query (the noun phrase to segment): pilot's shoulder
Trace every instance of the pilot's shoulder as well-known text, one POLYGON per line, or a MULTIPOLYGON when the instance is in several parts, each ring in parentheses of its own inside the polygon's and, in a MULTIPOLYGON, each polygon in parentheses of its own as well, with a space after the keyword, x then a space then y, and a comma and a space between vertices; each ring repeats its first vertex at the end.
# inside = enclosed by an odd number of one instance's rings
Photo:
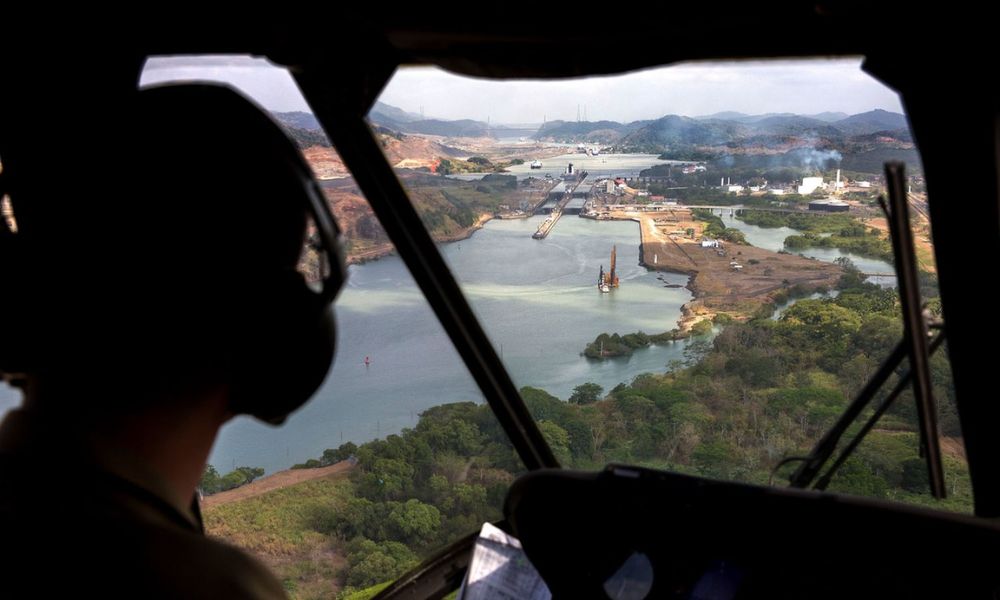
POLYGON ((223 542, 191 532, 172 529, 161 531, 153 535, 144 546, 149 554, 144 563, 155 568, 148 581, 163 585, 164 597, 205 598, 239 598, 258 599, 287 598, 283 586, 266 567, 257 560, 240 550, 223 542))

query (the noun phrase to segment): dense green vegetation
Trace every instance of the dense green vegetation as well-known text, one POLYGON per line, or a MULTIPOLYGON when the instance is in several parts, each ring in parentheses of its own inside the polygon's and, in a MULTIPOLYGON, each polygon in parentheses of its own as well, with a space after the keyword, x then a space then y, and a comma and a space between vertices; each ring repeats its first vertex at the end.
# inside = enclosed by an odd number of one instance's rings
MULTIPOLYGON (((716 155, 707 160, 707 171, 684 174, 678 165, 666 164, 655 165, 639 172, 641 176, 671 177, 674 185, 687 186, 716 186, 721 178, 736 184, 759 184, 766 181, 773 186, 791 186, 800 182, 803 177, 814 176, 823 176, 829 179, 835 176, 837 165, 829 161, 810 161, 808 157, 794 152, 781 157, 765 154, 716 155)), ((686 156, 674 160, 695 160, 686 156)))
POLYGON ((466 160, 441 158, 437 168, 437 173, 444 175, 449 175, 465 173, 477 173, 490 172, 501 173, 505 171, 508 166, 519 164, 523 164, 524 160, 516 159, 506 162, 499 162, 495 163, 487 158, 479 156, 473 156, 466 160))
POLYGON ((296 127, 285 123, 283 127, 298 147, 303 150, 314 146, 330 147, 331 144, 323 131, 316 129, 309 129, 296 127))
POLYGON ((590 404, 600 399, 603 394, 603 389, 600 385, 592 383, 585 383, 575 387, 568 401, 574 404, 590 404))
POLYGON ((304 463, 295 464, 290 468, 295 469, 306 469, 326 467, 342 461, 354 457, 358 447, 352 442, 348 442, 335 449, 326 449, 320 459, 309 459, 304 463))
POLYGON ((813 198, 796 194, 786 194, 779 196, 771 194, 764 194, 759 196, 742 193, 738 194, 725 191, 717 187, 705 187, 700 185, 679 189, 675 188, 674 184, 653 182, 646 186, 650 193, 656 195, 663 195, 677 200, 688 206, 708 205, 725 206, 740 205, 750 207, 771 207, 777 205, 785 206, 806 203, 813 198))
POLYGON ((791 251, 795 252, 810 248, 835 248, 862 256, 880 259, 891 263, 894 259, 890 241, 877 232, 869 232, 861 226, 856 228, 847 228, 840 233, 827 236, 821 236, 814 234, 809 234, 788 236, 785 240, 785 247, 791 251))
POLYGON ((519 192, 516 176, 491 173, 476 181, 466 182, 434 176, 410 174, 404 179, 408 193, 423 221, 432 234, 441 237, 454 235, 475 224, 481 216, 494 214, 502 203, 517 206, 517 202, 527 196, 519 192))
POLYGON ((386 582, 379 584, 360 590, 343 594, 338 596, 339 600, 370 600, 376 596, 377 594, 390 585, 391 581, 386 581, 386 582))
POLYGON ((583 353, 588 358, 601 360, 610 358, 630 356, 634 350, 647 347, 653 344, 660 344, 685 339, 693 336, 698 337, 708 335, 712 332, 712 322, 704 320, 695 323, 687 332, 676 329, 659 334, 649 335, 641 331, 622 335, 615 333, 611 334, 602 333, 597 336, 594 341, 588 344, 583 353))
MULTIPOLYGON (((599 398, 601 390, 593 384, 578 387, 570 404, 537 389, 523 388, 522 396, 562 463, 579 468, 597 468, 613 460, 764 484, 778 459, 807 452, 887 355, 901 334, 895 291, 864 283, 856 270, 848 270, 837 298, 802 300, 786 310, 781 319, 758 318, 745 322, 729 322, 694 364, 666 374, 645 374, 599 398)), ((362 538, 372 543, 351 542, 358 552, 376 555, 386 577, 402 569, 412 555, 384 544, 402 542, 416 557, 496 517, 506 485, 520 469, 509 445, 486 408, 469 403, 437 407, 426 412, 415 429, 358 448, 359 468, 353 478, 356 496, 336 519, 338 534, 347 541, 362 538)), ((833 490, 925 504, 931 502, 922 485, 912 399, 903 396, 834 480, 833 490)), ((942 352, 932 359, 943 434, 960 436, 947 362, 942 352)), ((941 506, 968 511, 972 494, 960 457, 947 455, 952 498, 941 506)), ((359 556, 360 575, 349 575, 356 586, 377 583, 359 556)), ((643 334, 601 335, 625 345, 651 338, 643 334)))
POLYGON ((835 248, 861 255, 886 261, 891 263, 893 259, 891 243, 878 229, 868 229, 855 218, 845 214, 822 215, 789 213, 777 213, 747 210, 740 213, 737 217, 749 224, 765 227, 789 227, 803 232, 803 234, 788 236, 785 240, 785 247, 794 252, 813 247, 824 248, 835 248))
POLYGON ((353 495, 340 510, 328 512, 331 530, 343 541, 348 564, 344 579, 348 591, 366 588, 395 577, 416 564, 417 559, 500 516, 499 508, 507 488, 520 466, 509 442, 487 406, 462 403, 434 407, 424 412, 415 428, 362 445, 356 452, 358 463, 351 476, 353 495))
POLYGON ((697 219, 707 223, 703 231, 703 236, 707 238, 721 239, 736 244, 746 245, 747 243, 744 233, 737 228, 731 228, 726 226, 720 217, 710 212, 706 209, 694 209, 691 214, 697 219))
POLYGON ((899 148, 888 146, 878 146, 870 149, 860 149, 853 152, 845 153, 842 164, 844 169, 870 174, 879 174, 884 172, 884 164, 888 161, 900 161, 905 163, 907 172, 911 174, 923 172, 919 154, 915 148, 899 148))
POLYGON ((207 465, 199 484, 198 488, 202 494, 206 496, 236 488, 249 483, 258 478, 264 475, 264 469, 260 468, 241 466, 223 476, 211 465, 207 465))
POLYGON ((845 229, 857 226, 856 218, 847 214, 786 213, 762 211, 747 210, 738 212, 737 217, 748 224, 769 228, 787 227, 806 233, 835 233, 845 229))
MULTIPOLYGON (((675 365, 670 373, 644 374, 607 392, 594 383, 577 386, 567 402, 536 388, 521 388, 522 398, 561 464, 576 468, 597 469, 610 462, 625 462, 713 477, 764 484, 781 458, 805 454, 875 371, 901 336, 896 291, 863 282, 864 277, 845 260, 846 271, 836 297, 800 300, 774 321, 767 312, 744 322, 720 318, 721 331, 710 341, 705 341, 687 363, 675 365)), ((240 537, 271 524, 277 533, 260 534, 253 542, 267 551, 295 554, 296 538, 315 552, 329 544, 344 561, 336 576, 348 595, 391 580, 440 547, 500 517, 500 508, 509 483, 524 469, 488 406, 467 402, 434 407, 422 413, 416 426, 381 440, 329 450, 314 464, 329 464, 353 455, 358 461, 348 480, 323 481, 330 498, 269 495, 256 505, 234 504, 211 516, 240 537)), ((905 392, 833 480, 831 490, 963 511, 971 510, 971 488, 961 455, 951 451, 944 455, 950 499, 934 502, 927 493, 912 396, 905 392)), ((942 435, 961 436, 946 353, 940 351, 931 361, 942 435)), ((317 572, 333 578, 331 567, 310 567, 296 558, 283 576, 294 596, 311 597, 305 591, 317 572)), ((639 341, 652 337, 632 333, 607 339, 639 341)), ((925 274, 924 297, 934 294, 933 281, 925 274)), ((777 472, 777 483, 793 469, 793 464, 777 472)), ((884 389, 894 386, 898 372, 884 389)))
POLYGON ((699 162, 712 160, 718 156, 718 152, 709 151, 701 149, 688 145, 678 145, 660 154, 658 158, 662 160, 682 160, 699 162))
POLYGON ((206 529, 212 536, 221 538, 250 552, 265 561, 283 584, 292 598, 329 598, 332 590, 331 583, 338 581, 341 561, 333 559, 339 555, 339 542, 333 535, 331 515, 343 510, 349 498, 353 497, 352 486, 346 477, 336 478, 320 478, 258 496, 206 509, 204 515, 206 529))

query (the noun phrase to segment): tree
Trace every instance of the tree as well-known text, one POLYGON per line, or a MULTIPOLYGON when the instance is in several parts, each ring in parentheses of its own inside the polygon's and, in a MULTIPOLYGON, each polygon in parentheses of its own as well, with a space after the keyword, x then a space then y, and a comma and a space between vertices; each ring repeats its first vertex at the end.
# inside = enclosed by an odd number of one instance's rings
POLYGON ((331 465, 347 459, 356 454, 358 449, 357 445, 351 442, 348 442, 343 444, 336 449, 328 449, 324 450, 321 461, 324 466, 331 465))
POLYGON ((453 507, 456 512, 479 514, 483 513, 488 507, 487 500, 487 491, 485 487, 479 484, 463 483, 459 483, 454 486, 453 491, 453 507))
POLYGON ((359 536, 380 539, 384 536, 383 532, 375 530, 372 526, 378 521, 375 503, 364 498, 353 497, 341 506, 336 514, 334 528, 341 536, 347 539, 359 536))
POLYGON ((389 526, 395 535, 393 537, 413 545, 420 545, 430 543, 441 524, 441 515, 439 510, 435 507, 411 498, 404 503, 389 503, 391 508, 387 516, 389 526))
POLYGON ((355 227, 355 231, 358 237, 371 240, 385 237, 384 231, 375 217, 371 214, 363 214, 357 221, 355 227))
POLYGON ((220 491, 221 482, 219 472, 211 465, 207 465, 198 487, 203 495, 210 495, 220 491))
POLYGON ((358 588, 366 588, 385 581, 389 581, 394 579, 417 563, 417 556, 403 544, 389 541, 378 543, 362 537, 357 537, 347 544, 347 559, 348 565, 346 584, 358 588))
POLYGON ((601 396, 603 389, 600 385, 588 382, 575 387, 572 394, 569 398, 569 403, 580 404, 589 404, 597 401, 601 396))
POLYGON ((833 478, 831 489, 842 492, 874 498, 886 498, 888 491, 888 487, 885 480, 872 472, 870 468, 857 458, 853 457, 846 461, 833 478))
POLYGON ((400 459, 376 458, 370 468, 356 474, 354 479, 358 495, 371 499, 387 499, 404 497, 410 493, 414 484, 413 478, 415 473, 413 466, 400 459))
POLYGON ((928 491, 929 487, 929 478, 926 464, 924 460, 919 458, 913 458, 907 460, 902 463, 902 469, 901 486, 908 491, 916 493, 923 493, 928 491))
POLYGON ((235 470, 242 475, 244 479, 244 483, 249 483, 264 475, 264 468, 252 467, 241 466, 235 470))
POLYGON ((724 476, 727 465, 733 461, 734 456, 734 452, 728 445, 721 441, 710 441, 701 443, 693 450, 692 460, 701 472, 707 475, 724 476))
POLYGON ((233 489, 249 483, 258 478, 264 475, 264 468, 252 467, 241 466, 221 477, 218 472, 213 466, 207 465, 204 473, 199 484, 199 488, 204 495, 209 495, 233 489))
POLYGON ((560 463, 566 464, 569 462, 571 455, 569 447, 570 443, 569 435, 567 431, 552 421, 540 420, 537 425, 547 443, 560 463))

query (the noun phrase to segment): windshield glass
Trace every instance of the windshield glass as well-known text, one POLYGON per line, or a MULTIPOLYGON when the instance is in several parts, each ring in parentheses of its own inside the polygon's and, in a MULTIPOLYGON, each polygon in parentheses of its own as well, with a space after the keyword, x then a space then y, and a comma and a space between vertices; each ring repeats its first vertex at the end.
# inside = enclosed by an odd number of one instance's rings
MULTIPOLYGON (((431 68, 400 69, 368 116, 389 160, 564 465, 591 469, 619 461, 754 483, 772 482, 772 472, 785 457, 806 455, 902 337, 900 309, 885 219, 875 201, 884 190, 883 163, 889 159, 905 162, 922 293, 932 312, 940 313, 920 159, 897 95, 860 70, 860 59, 693 63, 606 77, 556 81, 494 81, 468 78, 431 68)), ((932 362, 950 497, 945 503, 931 500, 918 448, 913 397, 906 391, 836 475, 829 489, 962 511, 971 511, 971 496, 946 353, 939 352, 932 362)), ((795 464, 773 472, 773 483, 785 485, 795 464)), ((897 369, 878 401, 907 369, 897 369)))

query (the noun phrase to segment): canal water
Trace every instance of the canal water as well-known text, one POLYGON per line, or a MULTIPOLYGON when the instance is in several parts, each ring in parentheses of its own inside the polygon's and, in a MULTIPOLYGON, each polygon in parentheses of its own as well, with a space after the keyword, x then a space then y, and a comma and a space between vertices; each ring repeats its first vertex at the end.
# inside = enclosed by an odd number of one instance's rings
MULTIPOLYGON (((894 266, 888 262, 843 251, 833 248, 806 248, 795 252, 804 256, 827 262, 833 262, 840 257, 849 258, 857 268, 866 273, 883 273, 887 275, 868 277, 869 281, 885 286, 895 286, 894 266)), ((785 249, 784 241, 788 236, 802 234, 797 230, 786 227, 765 228, 760 226, 747 224, 731 215, 729 210, 722 210, 721 219, 726 226, 738 229, 744 233, 748 243, 754 246, 777 252, 785 249)), ((714 211, 718 216, 720 211, 714 211)))
MULTIPOLYGON (((545 240, 530 239, 542 217, 517 220, 493 220, 469 239, 439 246, 517 385, 540 387, 563 399, 580 383, 595 382, 607 389, 645 372, 664 372, 671 361, 683 359, 687 341, 640 349, 627 359, 592 362, 579 354, 600 332, 661 332, 673 328, 691 294, 683 286, 687 276, 649 272, 638 265, 639 237, 636 223, 595 221, 566 215, 545 240), (611 246, 616 245, 621 288, 601 295, 595 287, 599 266, 608 268, 611 246)), ((211 455, 210 462, 223 471, 242 465, 264 467, 269 473, 320 455, 322 451, 348 441, 359 443, 412 427, 423 409, 446 402, 483 401, 476 386, 400 259, 394 256, 350 268, 350 280, 335 308, 338 324, 338 358, 325 384, 310 402, 278 429, 242 417, 225 426, 211 455)), ((774 250, 782 249, 784 238, 796 232, 786 228, 766 229, 723 216, 725 224, 743 230, 751 244, 774 250)), ((884 262, 848 255, 865 272, 889 272, 892 268, 884 262)), ((17 394, 0 383, 0 412, 17 404, 17 394)), ((829 261, 841 253, 816 249, 805 253, 829 261)))
MULTIPOLYGON (((568 216, 561 219, 546 240, 530 239, 542 217, 519 220, 493 220, 469 239, 440 247, 517 385, 539 387, 563 399, 580 383, 595 382, 607 389, 645 372, 664 372, 669 361, 684 359, 685 341, 638 350, 629 358, 596 362, 579 355, 600 332, 662 332, 676 327, 681 305, 691 299, 688 290, 665 285, 686 285, 687 276, 652 273, 638 265, 639 225, 629 222, 600 222, 568 216), (607 270, 612 246, 616 245, 621 287, 609 294, 598 293, 595 282, 602 263, 607 270)), ((349 283, 336 305, 339 338, 336 362, 329 378, 317 395, 281 428, 271 428, 241 417, 225 427, 212 453, 211 462, 222 471, 241 465, 262 466, 270 472, 320 455, 322 451, 348 441, 359 443, 413 426, 421 410, 443 403, 462 401, 482 402, 481 394, 399 258, 391 257, 351 267, 349 283)))

